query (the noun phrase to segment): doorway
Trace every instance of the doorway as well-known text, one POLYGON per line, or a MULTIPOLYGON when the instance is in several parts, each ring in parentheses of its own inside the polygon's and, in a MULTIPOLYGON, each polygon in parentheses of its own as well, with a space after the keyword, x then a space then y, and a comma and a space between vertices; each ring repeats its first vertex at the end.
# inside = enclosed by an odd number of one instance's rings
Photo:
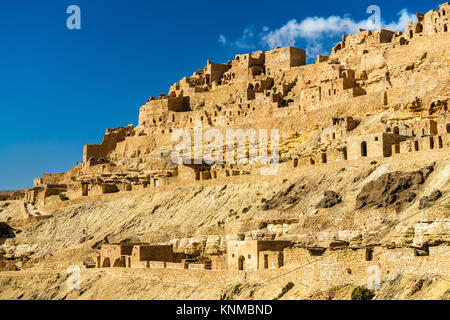
POLYGON ((264 269, 268 269, 269 264, 268 261, 268 255, 266 254, 264 254, 264 269))
POLYGON ((245 258, 244 256, 240 256, 238 262, 238 270, 245 270, 245 258))
POLYGON ((364 140, 361 144, 361 156, 363 157, 367 157, 367 144, 364 140))

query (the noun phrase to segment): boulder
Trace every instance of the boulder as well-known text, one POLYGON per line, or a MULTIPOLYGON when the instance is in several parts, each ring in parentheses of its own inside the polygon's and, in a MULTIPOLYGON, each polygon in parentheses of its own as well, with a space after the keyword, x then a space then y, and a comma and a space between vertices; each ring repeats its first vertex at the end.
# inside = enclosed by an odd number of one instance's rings
POLYGON ((341 196, 337 193, 333 191, 329 190, 327 190, 324 192, 324 196, 320 202, 316 205, 316 209, 323 208, 329 208, 333 207, 338 204, 342 202, 342 200, 341 196))

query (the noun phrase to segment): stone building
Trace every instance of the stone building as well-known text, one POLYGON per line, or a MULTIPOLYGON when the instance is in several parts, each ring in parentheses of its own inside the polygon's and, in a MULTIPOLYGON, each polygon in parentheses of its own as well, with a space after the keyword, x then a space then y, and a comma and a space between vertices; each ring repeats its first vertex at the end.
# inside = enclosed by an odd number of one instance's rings
POLYGON ((250 240, 248 241, 229 241, 227 244, 227 256, 228 270, 252 270, 273 268, 277 268, 283 266, 283 249, 291 245, 290 241, 273 240, 275 241, 267 240, 250 240))
POLYGON ((351 137, 347 139, 347 145, 348 159, 353 160, 368 157, 368 158, 383 157, 388 157, 392 155, 392 146, 397 145, 408 138, 397 134, 385 133, 379 133, 377 134, 373 134, 357 136, 351 137))
POLYGON ((274 75, 282 71, 285 71, 297 66, 301 66, 306 64, 306 51, 304 50, 292 47, 286 47, 282 48, 277 48, 273 50, 266 52, 265 59, 265 68, 266 66, 265 74, 268 76, 274 75))
POLYGON ((164 268, 165 261, 171 263, 176 262, 177 256, 174 254, 172 245, 143 244, 138 243, 121 243, 117 244, 102 245, 99 254, 95 256, 96 266, 100 268, 111 267, 143 268, 160 263, 164 268))

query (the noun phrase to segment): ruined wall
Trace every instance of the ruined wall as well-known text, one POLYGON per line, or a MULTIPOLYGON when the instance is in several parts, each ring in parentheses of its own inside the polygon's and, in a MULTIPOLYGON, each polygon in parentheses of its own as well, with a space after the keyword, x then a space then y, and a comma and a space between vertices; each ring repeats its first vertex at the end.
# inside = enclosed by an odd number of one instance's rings
POLYGON ((130 268, 138 268, 149 267, 149 262, 176 262, 174 258, 173 247, 172 245, 137 245, 133 247, 130 259, 130 268))
POLYGON ((130 256, 132 252, 133 246, 132 244, 115 245, 113 244, 111 245, 103 245, 100 250, 100 252, 95 258, 96 263, 97 267, 124 267, 127 262, 124 256, 130 256))
POLYGON ((388 30, 383 29, 374 31, 369 30, 359 29, 358 33, 353 35, 343 35, 343 40, 334 47, 332 51, 332 57, 337 55, 352 54, 360 54, 360 55, 368 53, 372 49, 379 47, 383 44, 387 44, 391 42, 394 38, 395 32, 388 30))
POLYGON ((260 251, 259 254, 259 269, 274 269, 279 268, 283 266, 284 260, 283 253, 278 251, 260 251))
POLYGON ((66 173, 44 173, 43 172, 42 177, 36 178, 33 180, 34 184, 33 182, 34 187, 36 187, 48 184, 60 184, 64 182, 66 177, 66 173))
POLYGON ((308 250, 303 248, 290 248, 284 250, 285 262, 285 267, 304 266, 298 273, 309 279, 310 283, 318 281, 330 286, 343 284, 347 282, 363 284, 375 284, 379 281, 393 280, 399 274, 407 274, 409 273, 417 275, 432 274, 450 275, 450 251, 448 246, 429 247, 429 256, 415 256, 415 249, 405 248, 389 249, 381 247, 357 249, 326 250, 319 256, 312 256, 308 250))
POLYGON ((211 84, 216 81, 219 81, 224 73, 230 69, 230 66, 226 64, 220 64, 208 63, 206 67, 205 66, 205 71, 206 77, 207 75, 206 82, 207 84, 211 84))
POLYGON ((153 151, 156 147, 156 143, 153 137, 149 136, 133 136, 129 137, 126 137, 124 141, 118 142, 112 154, 112 160, 117 160, 126 157, 135 157, 143 155, 148 154, 153 151))
POLYGON ((265 64, 266 68, 265 73, 269 76, 277 73, 281 71, 285 71, 291 69, 291 67, 306 65, 306 52, 300 49, 292 47, 285 47, 283 48, 279 48, 266 52, 265 57, 265 64))
POLYGON ((151 126, 155 124, 167 122, 168 118, 168 112, 170 111, 179 112, 188 111, 189 109, 188 101, 183 97, 176 97, 162 96, 164 97, 154 98, 150 99, 145 105, 140 107, 139 116, 139 126, 151 126))
POLYGON ((120 127, 116 129, 107 129, 103 140, 100 145, 85 145, 83 153, 83 163, 86 164, 93 159, 94 162, 100 159, 107 160, 109 155, 115 148, 118 142, 124 141, 125 137, 131 135, 133 131, 133 125, 129 125, 128 127, 120 127))
POLYGON ((415 23, 409 23, 404 33, 406 38, 411 41, 421 37, 425 35, 430 35, 443 32, 448 32, 450 25, 449 13, 450 9, 450 5, 447 1, 447 3, 441 4, 439 10, 431 10, 425 14, 417 14, 418 21, 415 23))
POLYGON ((414 249, 405 248, 389 249, 376 247, 372 249, 371 260, 365 260, 371 256, 366 255, 366 249, 350 249, 332 250, 325 252, 320 256, 312 256, 306 248, 290 248, 284 250, 285 266, 281 268, 239 271, 231 270, 204 270, 201 266, 184 269, 184 264, 164 263, 158 262, 152 263, 148 269, 129 269, 123 268, 105 269, 105 272, 149 280, 170 279, 170 281, 184 283, 188 281, 200 285, 228 285, 232 283, 259 283, 276 280, 283 285, 291 281, 300 285, 308 296, 317 290, 324 290, 334 286, 345 285, 364 285, 375 288, 382 282, 395 280, 399 275, 423 276, 428 275, 439 275, 446 278, 450 276, 450 251, 448 246, 429 247, 429 256, 414 256, 414 249))
POLYGON ((131 258, 132 267, 134 264, 134 262, 143 261, 159 261, 174 262, 173 245, 137 245, 133 247, 131 258))

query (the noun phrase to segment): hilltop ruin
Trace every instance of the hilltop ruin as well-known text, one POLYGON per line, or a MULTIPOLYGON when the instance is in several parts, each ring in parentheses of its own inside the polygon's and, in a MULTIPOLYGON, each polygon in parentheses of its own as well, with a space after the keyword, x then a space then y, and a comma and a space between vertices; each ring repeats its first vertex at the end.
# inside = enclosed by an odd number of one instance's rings
POLYGON ((356 35, 344 35, 343 40, 333 48, 330 56, 319 56, 314 64, 305 65, 305 50, 289 47, 236 55, 234 60, 223 63, 207 62, 206 66, 172 85, 168 93, 151 98, 140 108, 138 125, 108 129, 101 144, 84 146, 82 163, 65 173, 44 175, 34 180, 34 188, 27 191, 26 201, 39 201, 43 206, 46 198, 66 192, 70 198, 158 186, 181 180, 215 179, 245 172, 254 173, 251 166, 237 168, 230 166, 180 168, 170 162, 171 134, 177 129, 193 130, 195 122, 201 122, 203 129, 212 127, 222 129, 232 127, 281 129, 281 161, 292 167, 366 158, 389 157, 398 154, 449 147, 450 121, 448 115, 448 89, 449 69, 444 52, 434 52, 432 41, 448 41, 449 3, 443 3, 439 10, 417 15, 418 22, 409 24, 404 32, 358 30, 356 35), (384 110, 392 108, 410 112, 408 116, 382 120, 372 125, 360 125, 361 120, 384 110), (192 175, 179 173, 183 170, 192 170, 192 175), (318 136, 313 140, 307 136, 313 132, 318 136), (419 72, 427 66, 427 73, 419 72), (291 147, 296 141, 299 146, 291 147))

